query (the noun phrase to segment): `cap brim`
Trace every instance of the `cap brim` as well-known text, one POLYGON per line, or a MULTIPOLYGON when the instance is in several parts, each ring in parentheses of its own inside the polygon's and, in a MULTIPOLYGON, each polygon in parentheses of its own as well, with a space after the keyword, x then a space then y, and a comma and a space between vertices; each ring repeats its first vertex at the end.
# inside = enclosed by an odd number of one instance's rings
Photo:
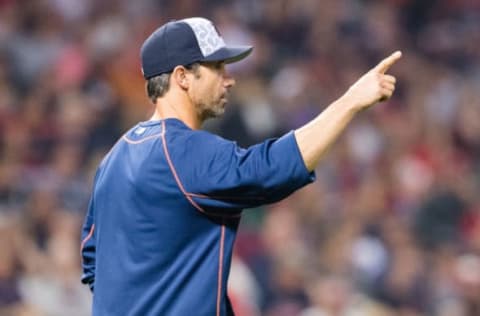
POLYGON ((225 61, 227 64, 236 62, 241 60, 248 56, 252 52, 253 48, 252 46, 226 46, 219 49, 212 54, 202 60, 203 61, 225 61))

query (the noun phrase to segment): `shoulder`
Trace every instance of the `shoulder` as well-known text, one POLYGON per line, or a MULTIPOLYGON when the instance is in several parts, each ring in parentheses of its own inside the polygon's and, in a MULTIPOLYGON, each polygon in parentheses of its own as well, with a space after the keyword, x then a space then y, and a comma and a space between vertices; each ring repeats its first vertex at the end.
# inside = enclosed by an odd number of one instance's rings
POLYGON ((230 141, 210 132, 203 130, 193 130, 188 127, 179 121, 175 120, 166 122, 165 127, 165 136, 167 145, 177 147, 189 151, 203 151, 208 148, 210 151, 221 148, 224 150, 226 148, 234 148, 238 147, 236 142, 230 141))
POLYGON ((207 131, 201 130, 196 131, 192 131, 185 140, 191 145, 194 146, 202 145, 215 146, 235 146, 236 144, 235 142, 227 140, 215 134, 213 134, 207 131))
POLYGON ((185 134, 181 141, 173 141, 170 145, 178 148, 177 154, 178 153, 185 157, 190 158, 192 165, 196 162, 203 163, 216 159, 224 160, 237 152, 242 150, 235 142, 228 140, 207 131, 197 130, 185 134))

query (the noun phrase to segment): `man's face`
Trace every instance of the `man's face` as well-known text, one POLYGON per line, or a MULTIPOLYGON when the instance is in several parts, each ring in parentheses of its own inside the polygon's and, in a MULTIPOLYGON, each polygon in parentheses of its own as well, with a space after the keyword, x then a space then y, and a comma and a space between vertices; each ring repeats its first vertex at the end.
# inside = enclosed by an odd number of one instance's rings
POLYGON ((221 116, 224 112, 228 97, 228 90, 235 84, 235 80, 227 74, 224 62, 210 62, 206 63, 201 63, 199 67, 194 74, 190 91, 190 96, 197 110, 198 117, 203 121, 209 118, 221 116))

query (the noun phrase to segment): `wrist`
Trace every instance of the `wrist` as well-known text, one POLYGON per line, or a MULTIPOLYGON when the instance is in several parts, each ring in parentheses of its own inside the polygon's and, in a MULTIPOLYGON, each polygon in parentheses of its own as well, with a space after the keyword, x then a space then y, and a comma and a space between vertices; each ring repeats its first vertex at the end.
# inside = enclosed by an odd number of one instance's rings
POLYGON ((362 110, 362 106, 358 101, 357 99, 353 98, 347 93, 341 97, 334 102, 335 106, 338 110, 345 111, 350 114, 354 115, 362 110))

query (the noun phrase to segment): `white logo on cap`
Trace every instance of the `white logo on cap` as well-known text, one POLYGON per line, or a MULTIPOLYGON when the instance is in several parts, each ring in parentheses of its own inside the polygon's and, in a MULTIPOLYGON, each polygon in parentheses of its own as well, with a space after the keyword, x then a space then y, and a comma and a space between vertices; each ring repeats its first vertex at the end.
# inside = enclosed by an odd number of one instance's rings
POLYGON ((225 46, 225 42, 219 35, 216 30, 211 21, 203 18, 188 18, 183 20, 181 20, 189 25, 192 29, 195 35, 203 56, 206 57, 210 55, 219 49, 225 46))

